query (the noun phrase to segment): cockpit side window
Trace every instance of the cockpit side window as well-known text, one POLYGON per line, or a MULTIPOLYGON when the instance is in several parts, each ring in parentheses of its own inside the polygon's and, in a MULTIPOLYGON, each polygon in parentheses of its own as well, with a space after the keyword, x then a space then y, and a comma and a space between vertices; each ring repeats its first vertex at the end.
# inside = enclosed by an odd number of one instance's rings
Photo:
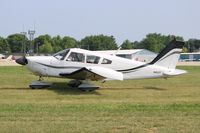
POLYGON ((96 64, 98 64, 100 59, 100 57, 92 55, 87 55, 86 60, 87 63, 96 64))
POLYGON ((64 59, 69 52, 69 49, 65 50, 64 50, 57 53, 53 55, 56 59, 60 60, 64 60, 64 59))
POLYGON ((101 64, 111 64, 113 62, 111 60, 107 59, 103 58, 105 59, 103 59, 101 64))
POLYGON ((82 53, 71 52, 67 59, 67 61, 78 62, 83 62, 84 64, 85 60, 85 55, 82 53))

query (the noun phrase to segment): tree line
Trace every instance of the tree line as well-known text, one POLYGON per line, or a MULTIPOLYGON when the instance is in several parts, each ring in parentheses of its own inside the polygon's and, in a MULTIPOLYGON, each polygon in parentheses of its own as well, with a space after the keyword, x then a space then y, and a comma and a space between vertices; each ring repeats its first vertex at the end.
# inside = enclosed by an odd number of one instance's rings
MULTIPOLYGON (((119 48, 119 46, 123 49, 147 49, 154 52, 158 52, 162 49, 175 37, 177 40, 184 41, 183 37, 177 36, 168 35, 164 35, 156 33, 149 33, 151 34, 147 34, 145 38, 140 41, 135 41, 133 42, 129 40, 125 40, 122 44, 117 44, 115 39, 113 36, 99 35, 95 35, 87 36, 79 41, 72 37, 68 36, 60 37, 62 36, 55 36, 51 37, 51 36, 47 34, 45 35, 41 35, 35 38, 34 40, 30 41, 25 35, 21 34, 14 34, 10 35, 6 38, 0 37, 0 53, 27 53, 31 52, 38 53, 54 53, 64 49, 71 48, 75 48, 75 47, 92 50, 115 50, 119 48), (30 51, 31 48, 34 51, 30 51)), ((200 40, 198 39, 190 39, 186 41, 185 40, 184 52, 195 52, 200 50, 200 40)))

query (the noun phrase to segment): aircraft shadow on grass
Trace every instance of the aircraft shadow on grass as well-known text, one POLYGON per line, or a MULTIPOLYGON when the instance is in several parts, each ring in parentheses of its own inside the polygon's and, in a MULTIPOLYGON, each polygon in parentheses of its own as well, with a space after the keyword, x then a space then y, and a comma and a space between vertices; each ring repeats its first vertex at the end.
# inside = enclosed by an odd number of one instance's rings
POLYGON ((30 88, 27 87, 14 87, 16 88, 10 87, 3 87, 1 88, 0 89, 1 90, 26 90, 30 88))
POLYGON ((168 89, 164 88, 151 86, 146 86, 136 87, 132 86, 134 87, 130 87, 118 88, 119 87, 114 88, 110 87, 112 88, 105 87, 107 88, 101 88, 103 89, 116 90, 125 90, 123 91, 128 90, 149 90, 160 91, 164 91, 168 89))
MULTIPOLYGON (((102 94, 97 91, 87 92, 82 91, 77 88, 74 88, 67 85, 67 83, 63 82, 57 82, 53 83, 51 87, 42 89, 45 90, 53 91, 59 94, 60 95, 82 95, 86 94, 87 96, 87 94, 94 95, 100 95, 102 94)), ((122 89, 124 90, 129 89, 127 90, 131 89, 135 89, 140 90, 140 89, 149 90, 160 91, 164 91, 168 89, 164 88, 163 88, 151 86, 143 86, 145 87, 133 88, 135 87, 127 88, 112 88, 109 90, 117 90, 122 89)), ((27 87, 6 87, 0 88, 2 90, 9 90, 7 89, 16 90, 29 90, 27 89, 31 90, 30 89, 27 85, 27 87)), ((36 91, 39 90, 43 90, 41 89, 36 89, 36 91)), ((101 88, 104 89, 109 89, 107 88, 101 88)))
POLYGON ((146 86, 144 87, 143 88, 143 89, 150 90, 163 91, 167 90, 168 89, 157 87, 150 86, 146 86))
POLYGON ((74 88, 67 85, 67 83, 59 82, 55 82, 57 83, 53 83, 51 87, 47 88, 44 89, 49 90, 50 90, 55 92, 61 95, 80 95, 84 94, 97 95, 101 95, 99 92, 95 91, 90 92, 86 92, 82 91, 77 88, 74 88))
POLYGON ((32 91, 36 90, 34 91, 41 90, 46 90, 53 91, 59 94, 60 95, 82 95, 86 94, 95 95, 102 95, 99 92, 95 91, 90 92, 86 92, 82 91, 77 88, 73 88, 67 85, 67 83, 59 82, 55 82, 57 83, 53 83, 51 87, 47 88, 39 89, 32 89, 27 86, 28 87, 0 87, 0 90, 34 90, 32 91))

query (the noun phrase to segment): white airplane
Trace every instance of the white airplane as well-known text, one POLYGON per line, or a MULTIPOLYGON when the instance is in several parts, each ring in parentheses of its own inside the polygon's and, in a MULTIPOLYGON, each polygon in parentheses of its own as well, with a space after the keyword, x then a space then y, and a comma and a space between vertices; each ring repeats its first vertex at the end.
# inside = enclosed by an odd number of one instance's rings
POLYGON ((5 56, 2 56, 0 59, 0 61, 11 61, 15 60, 14 56, 13 55, 9 55, 6 59, 5 56))
POLYGON ((1 54, 0 55, 0 59, 5 59, 5 55, 1 54))
POLYGON ((6 59, 5 56, 1 58, 0 59, 0 65, 4 65, 3 66, 5 65, 16 64, 15 61, 15 57, 13 55, 9 55, 6 59))
POLYGON ((69 82, 69 85, 76 87, 82 90, 87 90, 91 91, 96 89, 100 87, 94 85, 89 82, 92 81, 121 80, 136 79, 155 78, 166 78, 186 73, 186 71, 182 70, 176 69, 176 65, 178 61, 184 42, 178 41, 174 39, 164 48, 152 62, 147 63, 126 59, 112 55, 102 54, 92 51, 85 50, 77 48, 66 49, 57 53, 52 56, 41 56, 23 57, 16 60, 18 64, 24 65, 32 72, 36 75, 40 77, 38 81, 34 81, 30 86, 32 88, 40 88, 45 87, 51 85, 42 81, 42 77, 49 77, 68 78, 73 80, 69 82))

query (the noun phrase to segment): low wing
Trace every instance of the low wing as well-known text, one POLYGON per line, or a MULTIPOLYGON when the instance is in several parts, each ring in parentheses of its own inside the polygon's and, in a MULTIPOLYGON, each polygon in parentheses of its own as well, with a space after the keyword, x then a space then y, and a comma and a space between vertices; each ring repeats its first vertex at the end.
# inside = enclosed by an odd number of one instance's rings
POLYGON ((114 70, 102 67, 96 66, 91 66, 89 67, 84 67, 78 70, 71 73, 60 73, 60 76, 73 79, 84 80, 90 80, 95 81, 107 79, 114 80, 123 80, 123 74, 120 72, 118 72, 114 70))

